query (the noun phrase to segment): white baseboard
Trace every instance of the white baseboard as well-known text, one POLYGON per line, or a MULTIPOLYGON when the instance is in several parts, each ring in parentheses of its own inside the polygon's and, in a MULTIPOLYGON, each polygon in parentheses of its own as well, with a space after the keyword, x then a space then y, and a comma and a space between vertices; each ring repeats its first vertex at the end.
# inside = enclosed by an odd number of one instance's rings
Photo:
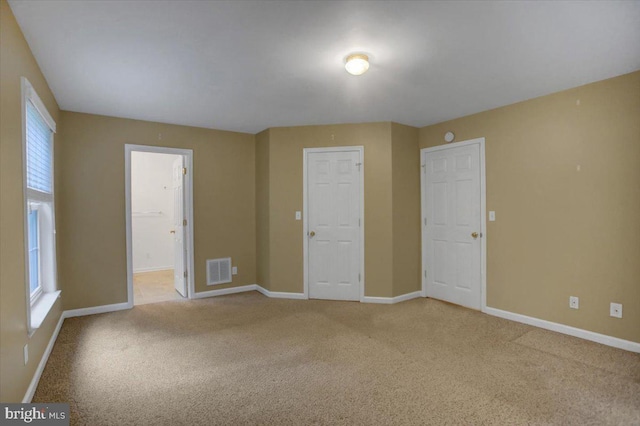
POLYGON ((422 292, 420 291, 416 291, 414 292, 405 294, 397 296, 393 298, 393 303, 397 303, 413 299, 422 297, 422 292))
MULTIPOLYGON (((195 293, 193 299, 197 299, 211 297, 250 291, 257 291, 270 298, 277 298, 301 300, 306 300, 309 298, 303 293, 270 291, 257 284, 252 284, 238 287, 234 287, 225 289, 208 291, 195 293)), ((360 301, 366 303, 371 303, 392 304, 416 298, 422 297, 421 291, 417 291, 415 292, 409 293, 391 298, 381 297, 368 297, 366 296, 360 301)))
POLYGON ((621 349, 633 352, 640 353, 640 343, 626 340, 581 329, 540 319, 489 307, 486 307, 484 312, 490 315, 522 323, 588 340, 621 349))
POLYGON ((363 303, 367 303, 386 304, 393 304, 393 298, 389 297, 379 297, 363 296, 360 301, 363 303))
POLYGON ((192 299, 198 299, 219 296, 257 290, 257 284, 244 285, 246 286, 232 287, 223 289, 215 290, 211 290, 202 292, 198 292, 194 293, 192 299))
POLYGON ((173 270, 175 268, 172 266, 160 266, 158 267, 141 268, 135 269, 133 271, 134 274, 137 273, 152 272, 169 270, 173 270))
POLYGON ((257 291, 266 296, 272 298, 301 299, 308 299, 303 293, 277 292, 270 291, 256 284, 248 285, 217 290, 213 290, 195 293, 192 299, 198 299, 219 296, 251 291, 257 291))
POLYGON ((65 318, 64 311, 61 315, 47 346, 35 371, 33 377, 22 401, 22 403, 29 403, 31 402, 47 362, 62 326, 65 318))
POLYGON ((389 304, 393 304, 409 300, 416 298, 423 297, 421 291, 417 291, 405 294, 393 297, 378 297, 364 296, 361 300, 361 302, 366 303, 389 304))
POLYGON ((64 311, 63 316, 67 318, 97 314, 118 311, 132 308, 132 305, 126 302, 122 303, 108 305, 105 305, 87 308, 83 308, 71 310, 64 311))
POLYGON ((304 293, 282 292, 276 292, 268 290, 264 288, 259 285, 256 285, 256 290, 266 296, 272 298, 296 299, 300 300, 303 299, 308 299, 304 293))

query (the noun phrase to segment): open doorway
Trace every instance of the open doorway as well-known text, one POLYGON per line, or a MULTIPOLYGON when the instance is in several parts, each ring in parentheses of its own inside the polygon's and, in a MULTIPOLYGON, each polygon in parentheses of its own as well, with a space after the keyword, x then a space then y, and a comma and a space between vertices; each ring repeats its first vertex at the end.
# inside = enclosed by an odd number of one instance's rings
POLYGON ((192 151, 168 148, 131 145, 125 145, 126 160, 127 218, 128 302, 130 306, 189 298, 193 288, 189 273, 192 263, 191 202, 191 187, 189 177, 192 151))

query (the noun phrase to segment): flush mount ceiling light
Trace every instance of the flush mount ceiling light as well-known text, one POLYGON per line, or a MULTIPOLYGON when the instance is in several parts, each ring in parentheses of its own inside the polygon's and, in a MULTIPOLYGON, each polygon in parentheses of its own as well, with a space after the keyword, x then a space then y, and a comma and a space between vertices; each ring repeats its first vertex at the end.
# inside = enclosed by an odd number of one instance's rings
POLYGON ((349 73, 356 76, 361 75, 366 72, 369 68, 368 56, 364 54, 350 54, 346 59, 345 69, 349 73))

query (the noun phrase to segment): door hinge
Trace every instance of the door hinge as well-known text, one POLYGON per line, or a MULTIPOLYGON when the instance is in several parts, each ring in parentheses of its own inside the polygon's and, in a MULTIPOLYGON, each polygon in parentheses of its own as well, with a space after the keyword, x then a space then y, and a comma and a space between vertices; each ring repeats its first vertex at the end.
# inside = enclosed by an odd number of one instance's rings
POLYGON ((362 163, 361 162, 354 164, 358 167, 358 171, 360 171, 362 163))
POLYGON ((360 228, 361 226, 361 220, 359 217, 358 222, 360 228))
POLYGON ((358 281, 361 282, 361 275, 359 272, 358 277, 358 281))
POLYGON ((188 272, 189 271, 185 270, 183 275, 185 279, 186 278, 188 277, 188 272))
POLYGON ((427 276, 427 272, 425 268, 424 273, 424 278, 428 277, 427 276))
POLYGON ((187 220, 185 219, 183 219, 183 226, 186 226, 187 224, 187 220))
POLYGON ((182 171, 183 175, 186 175, 187 173, 187 168, 185 167, 183 167, 182 171))
POLYGON ((427 224, 427 220, 425 216, 424 221, 424 226, 428 225, 427 224))

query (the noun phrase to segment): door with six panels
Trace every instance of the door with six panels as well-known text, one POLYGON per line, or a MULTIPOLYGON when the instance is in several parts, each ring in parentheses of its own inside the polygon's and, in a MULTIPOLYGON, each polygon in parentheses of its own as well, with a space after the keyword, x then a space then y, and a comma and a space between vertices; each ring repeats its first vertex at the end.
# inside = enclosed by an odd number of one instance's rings
POLYGON ((362 172, 360 151, 312 151, 307 153, 307 198, 308 280, 309 298, 339 300, 360 300, 361 273, 360 269, 361 249, 361 216, 360 205, 362 172))
POLYGON ((481 188, 480 143, 460 143, 456 146, 427 149, 423 152, 423 164, 424 182, 423 186, 424 216, 423 250, 425 251, 426 271, 425 283, 427 296, 475 309, 481 309, 481 188))

